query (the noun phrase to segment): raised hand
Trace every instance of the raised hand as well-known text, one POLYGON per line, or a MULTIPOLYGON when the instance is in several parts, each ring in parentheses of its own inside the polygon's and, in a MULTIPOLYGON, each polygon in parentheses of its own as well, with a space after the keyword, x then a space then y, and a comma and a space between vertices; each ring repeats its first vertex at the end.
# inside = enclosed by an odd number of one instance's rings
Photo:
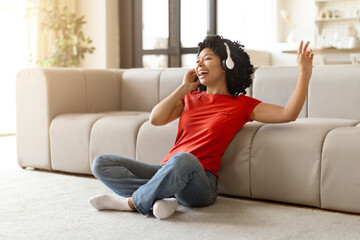
POLYGON ((304 42, 302 40, 301 43, 300 43, 297 55, 297 61, 300 71, 301 74, 310 74, 311 76, 313 64, 313 60, 314 54, 310 48, 308 51, 308 47, 310 43, 309 40, 303 47, 304 42))
POLYGON ((195 70, 196 69, 190 69, 185 75, 183 79, 183 85, 187 87, 189 91, 195 89, 200 83, 200 81, 195 81, 195 80, 197 76, 195 70))

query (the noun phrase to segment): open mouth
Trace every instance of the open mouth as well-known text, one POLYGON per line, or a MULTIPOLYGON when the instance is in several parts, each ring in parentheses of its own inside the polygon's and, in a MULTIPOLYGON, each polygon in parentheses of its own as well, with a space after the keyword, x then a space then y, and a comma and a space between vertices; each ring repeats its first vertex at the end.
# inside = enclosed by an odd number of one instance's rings
POLYGON ((207 71, 199 71, 198 74, 199 78, 206 76, 209 72, 207 71))

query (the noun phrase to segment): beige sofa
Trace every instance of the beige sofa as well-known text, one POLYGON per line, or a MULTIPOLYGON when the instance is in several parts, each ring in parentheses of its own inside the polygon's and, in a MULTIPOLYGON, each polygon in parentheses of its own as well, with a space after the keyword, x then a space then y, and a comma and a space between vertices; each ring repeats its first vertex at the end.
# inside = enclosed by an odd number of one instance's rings
MULTIPOLYGON (((174 90, 181 82, 186 69, 156 69, 104 70, 49 68, 30 68, 19 71, 17 78, 17 126, 18 162, 20 166, 74 173, 91 174, 90 166, 94 158, 101 154, 116 154, 158 165, 174 143, 178 121, 160 127, 153 126, 148 122, 149 113, 154 106, 174 90)), ((283 124, 264 124, 256 122, 248 123, 237 133, 224 154, 219 172, 219 192, 228 195, 285 202, 341 211, 360 213, 360 65, 346 65, 342 66, 315 66, 309 89, 308 97, 297 121, 283 124)), ((298 75, 298 67, 262 67, 255 72, 254 83, 248 94, 265 102, 285 105, 295 86, 298 75)))

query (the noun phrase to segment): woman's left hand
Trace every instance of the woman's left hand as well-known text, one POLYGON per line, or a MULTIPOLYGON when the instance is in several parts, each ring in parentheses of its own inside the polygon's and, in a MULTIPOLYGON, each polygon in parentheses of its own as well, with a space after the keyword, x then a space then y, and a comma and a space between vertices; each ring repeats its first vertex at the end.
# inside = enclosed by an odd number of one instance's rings
POLYGON ((300 71, 301 74, 305 74, 311 76, 312 73, 313 61, 314 54, 310 48, 308 51, 308 47, 310 43, 309 40, 303 47, 303 42, 302 40, 299 46, 297 58, 297 61, 300 71))

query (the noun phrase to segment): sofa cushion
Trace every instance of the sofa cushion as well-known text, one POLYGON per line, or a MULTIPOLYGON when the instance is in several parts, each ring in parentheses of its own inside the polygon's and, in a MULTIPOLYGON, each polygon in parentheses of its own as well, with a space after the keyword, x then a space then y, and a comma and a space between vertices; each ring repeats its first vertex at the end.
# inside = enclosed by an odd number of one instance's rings
POLYGON ((145 122, 140 128, 136 145, 136 158, 137 160, 151 164, 159 164, 165 157, 173 146, 175 141, 178 125, 179 120, 176 120, 164 126, 157 126, 151 125, 149 121, 145 122))
POLYGON ((168 69, 164 69, 161 73, 160 77, 159 94, 159 101, 161 101, 171 94, 177 87, 181 85, 184 76, 189 69, 183 68, 170 68, 168 69))
MULTIPOLYGON (((254 81, 252 91, 252 96, 262 101, 262 102, 274 104, 282 106, 286 105, 296 86, 298 80, 299 74, 298 67, 292 67, 288 66, 286 67, 262 67, 256 70, 254 76, 254 81)), ((306 100, 298 118, 306 117, 307 115, 307 100, 306 100)))
POLYGON ((62 114, 53 119, 50 128, 50 138, 51 160, 51 166, 53 170, 63 171, 67 172, 78 173, 91 174, 89 156, 90 149, 89 148, 91 128, 96 121, 106 115, 101 113, 95 114, 84 114, 62 114))
POLYGON ((218 172, 219 176, 219 193, 227 194, 237 196, 247 197, 251 197, 250 184, 250 153, 252 141, 256 133, 264 124, 257 122, 248 122, 237 132, 225 151, 221 162, 221 166, 218 172))
POLYGON ((121 102, 120 95, 121 89, 121 78, 122 72, 120 71, 115 72, 107 70, 91 69, 82 69, 85 78, 86 92, 86 112, 90 113, 101 112, 112 110, 120 110, 121 102))
POLYGON ((360 212, 360 180, 359 176, 360 168, 360 149, 359 145, 360 141, 360 127, 345 127, 332 130, 327 136, 325 140, 322 156, 321 175, 321 207, 328 209, 352 212, 360 212))
POLYGON ((360 102, 360 65, 344 65, 342 66, 318 66, 314 68, 312 78, 310 82, 308 97, 309 99, 309 105, 308 116, 311 117, 338 118, 355 119, 360 120, 360 109, 358 105, 360 102))
POLYGON ((86 112, 86 105, 85 80, 81 71, 73 68, 41 68, 40 67, 23 69, 18 73, 16 81, 16 103, 17 125, 17 146, 18 162, 21 167, 32 167, 51 170, 49 135, 49 127, 53 118, 62 113, 82 113, 86 112))
POLYGON ((323 148, 323 143, 328 132, 337 127, 354 126, 358 121, 343 119, 305 119, 298 119, 297 121, 283 124, 268 124, 260 128, 254 138, 251 150, 251 189, 253 198, 265 199, 320 207, 320 181, 321 155, 323 148))
POLYGON ((159 102, 159 82, 160 74, 162 70, 158 69, 130 69, 125 72, 122 76, 121 99, 121 110, 126 111, 143 111, 150 112, 155 105, 159 102))
POLYGON ((139 130, 142 124, 149 119, 150 113, 146 112, 141 112, 129 114, 125 113, 120 113, 117 115, 106 116, 98 120, 93 126, 91 131, 90 146, 90 164, 92 164, 94 158, 100 155, 107 154, 113 154, 135 159, 136 155, 136 143, 139 130))

